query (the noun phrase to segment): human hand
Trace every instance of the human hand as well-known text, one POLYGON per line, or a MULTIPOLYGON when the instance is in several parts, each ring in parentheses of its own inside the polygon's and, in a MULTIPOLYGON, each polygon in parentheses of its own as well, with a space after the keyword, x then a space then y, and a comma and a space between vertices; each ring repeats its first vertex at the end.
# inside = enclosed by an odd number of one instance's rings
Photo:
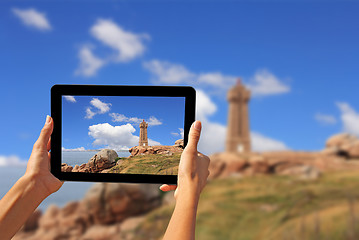
POLYGON ((53 129, 53 119, 49 116, 47 116, 46 121, 42 129, 39 137, 35 143, 30 157, 28 161, 27 167, 25 175, 31 178, 40 189, 43 194, 47 196, 59 190, 63 183, 53 175, 50 171, 50 165, 51 153, 49 152, 51 148, 51 136, 53 129))
POLYGON ((197 145, 200 137, 201 129, 201 121, 195 121, 192 125, 189 134, 189 138, 188 143, 186 147, 182 153, 181 158, 179 165, 178 176, 178 181, 177 185, 169 185, 165 184, 160 187, 161 190, 166 192, 168 191, 175 190, 175 198, 177 199, 179 195, 185 194, 189 194, 197 199, 198 199, 201 192, 205 186, 209 175, 209 171, 208 169, 210 160, 208 157, 197 151, 197 145))

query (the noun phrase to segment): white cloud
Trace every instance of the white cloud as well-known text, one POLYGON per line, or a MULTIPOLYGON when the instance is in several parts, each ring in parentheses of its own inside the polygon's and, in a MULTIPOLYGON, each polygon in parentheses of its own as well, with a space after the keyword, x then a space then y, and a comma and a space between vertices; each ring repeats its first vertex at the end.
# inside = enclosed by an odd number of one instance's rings
POLYGON ((341 118, 343 125, 343 129, 345 132, 359 136, 359 113, 356 112, 348 103, 344 102, 338 102, 336 103, 341 112, 341 118))
MULTIPOLYGON (((152 75, 152 82, 156 84, 188 84, 199 87, 209 89, 213 92, 224 92, 226 91, 235 84, 238 77, 224 74, 220 72, 216 72, 194 73, 189 70, 183 65, 166 61, 161 61, 156 59, 149 61, 143 63, 143 67, 149 71, 152 75)), ((264 69, 256 72, 253 77, 249 80, 248 84, 244 83, 251 91, 253 96, 256 97, 281 94, 286 93, 290 91, 290 86, 285 84, 273 74, 264 69)))
POLYGON ((126 117, 125 115, 117 113, 111 113, 108 115, 112 117, 112 121, 115 122, 130 122, 138 124, 141 122, 142 122, 143 119, 135 117, 126 117))
POLYGON ((48 31, 52 29, 52 28, 45 14, 40 12, 35 9, 32 8, 28 9, 23 9, 13 8, 12 10, 13 14, 19 18, 22 22, 24 24, 27 26, 40 30, 44 31, 48 31))
POLYGON ((253 96, 264 96, 281 94, 290 92, 291 89, 290 86, 286 85, 282 82, 274 75, 267 70, 263 69, 262 70, 258 70, 255 74, 250 80, 247 86, 250 89, 253 96))
POLYGON ((225 75, 219 72, 214 72, 212 73, 203 73, 198 75, 198 83, 200 84, 202 83, 216 87, 224 89, 227 89, 235 84, 237 77, 225 75))
POLYGON ((105 103, 100 100, 97 98, 93 98, 90 102, 90 104, 97 108, 98 109, 100 114, 103 114, 109 111, 110 110, 110 106, 113 104, 109 103, 105 103))
POLYGON ((87 107, 86 110, 86 114, 85 118, 87 119, 91 119, 97 114, 95 113, 91 110, 91 107, 87 107))
POLYGON ((150 37, 146 34, 136 34, 125 30, 120 26, 110 20, 102 19, 98 19, 94 26, 89 30, 92 36, 117 52, 114 61, 125 62, 131 61, 135 58, 140 56, 144 53, 145 49, 143 42, 144 39, 148 39, 150 37))
POLYGON ((139 137, 132 134, 137 130, 129 123, 128 124, 119 126, 113 126, 107 123, 102 123, 104 124, 100 124, 89 126, 89 130, 88 134, 95 139, 92 145, 97 146, 106 145, 113 149, 120 149, 129 148, 133 146, 138 145, 139 137))
POLYGON ((211 115, 212 115, 217 111, 217 107, 212 101, 208 95, 203 91, 199 89, 197 89, 196 92, 196 113, 197 119, 202 120, 204 120, 211 115))
MULTIPOLYGON (((111 116, 113 122, 129 122, 137 124, 140 124, 144 119, 136 117, 126 117, 125 115, 117 113, 110 113, 109 116, 111 116)), ((151 117, 146 120, 145 120, 148 124, 150 126, 155 126, 164 124, 160 121, 160 120, 153 116, 151 116, 151 117)))
POLYGON ((233 85, 236 81, 236 77, 232 76, 228 76, 219 72, 199 73, 201 74, 194 73, 189 70, 183 65, 166 61, 162 61, 154 59, 143 63, 143 67, 149 71, 152 75, 152 82, 159 84, 167 84, 171 85, 176 84, 183 84, 200 85, 211 86, 217 88, 226 89, 233 85))
POLYGON ((80 152, 78 151, 82 152, 87 150, 83 147, 75 148, 71 149, 67 149, 63 147, 62 146, 62 151, 65 152, 80 152))
POLYGON ((17 156, 16 155, 6 156, 0 155, 0 167, 5 167, 12 166, 23 167, 27 165, 27 161, 22 160, 17 156))
POLYGON ((74 96, 66 95, 68 96, 64 96, 65 99, 70 102, 75 103, 76 103, 76 100, 74 96))
POLYGON ((275 151, 288 150, 289 148, 282 142, 268 137, 256 132, 251 132, 251 137, 252 151, 262 152, 267 151, 275 151))
POLYGON ((95 76, 100 68, 104 66, 106 62, 103 60, 95 56, 92 52, 92 48, 93 47, 85 45, 87 46, 82 46, 79 52, 78 56, 80 60, 80 64, 78 68, 75 71, 75 75, 80 75, 86 77, 90 77, 95 76))
POLYGON ((182 128, 178 128, 179 132, 171 132, 171 136, 172 135, 175 137, 179 137, 180 136, 182 140, 184 137, 184 129, 182 128))
POLYGON ((143 63, 144 68, 151 72, 153 76, 153 80, 155 83, 162 84, 179 84, 184 83, 191 84, 195 81, 196 75, 185 68, 183 65, 171 63, 166 61, 152 60, 143 63))
POLYGON ((153 116, 151 116, 147 121, 149 126, 153 126, 162 125, 162 122, 160 120, 153 116))
MULTIPOLYGON (((119 150, 128 149, 134 146, 137 146, 139 142, 139 137, 134 135, 136 130, 129 122, 125 125, 117 126, 113 126, 107 123, 102 123, 104 124, 100 124, 89 126, 89 130, 88 134, 95 139, 93 143, 94 146, 105 146, 115 150, 119 150)), ((149 145, 160 145, 160 143, 149 138, 149 145)))
POLYGON ((90 102, 90 104, 96 109, 98 110, 96 111, 91 110, 94 108, 90 107, 87 107, 86 110, 86 114, 85 118, 87 119, 91 119, 97 114, 103 114, 109 111, 110 111, 110 106, 112 105, 111 103, 107 103, 103 102, 97 98, 93 98, 90 102))
POLYGON ((316 121, 317 120, 320 123, 326 125, 332 125, 336 124, 337 121, 335 117, 334 116, 320 113, 316 113, 314 117, 316 121))

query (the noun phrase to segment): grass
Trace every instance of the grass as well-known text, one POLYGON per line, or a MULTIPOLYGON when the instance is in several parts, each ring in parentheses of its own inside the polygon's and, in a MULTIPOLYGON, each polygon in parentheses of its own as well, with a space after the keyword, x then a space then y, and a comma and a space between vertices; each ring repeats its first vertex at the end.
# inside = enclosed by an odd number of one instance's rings
POLYGON ((176 175, 178 171, 178 167, 180 159, 181 153, 174 153, 170 156, 163 154, 159 154, 139 155, 129 158, 119 158, 116 165, 109 170, 110 173, 117 173, 140 174, 157 174, 176 175))
MULTIPOLYGON (((212 181, 206 187, 202 194, 198 211, 196 233, 196 240, 216 240, 220 239, 253 240, 261 239, 270 240, 302 239, 315 240, 323 239, 330 240, 346 240, 359 239, 359 171, 348 171, 346 172, 326 173, 319 179, 315 181, 299 181, 294 178, 279 176, 262 176, 240 179, 230 178, 212 181)), ((173 210, 173 206, 164 206, 148 214, 146 221, 136 229, 136 239, 146 239, 150 236, 154 239, 160 239, 166 228, 173 210)))

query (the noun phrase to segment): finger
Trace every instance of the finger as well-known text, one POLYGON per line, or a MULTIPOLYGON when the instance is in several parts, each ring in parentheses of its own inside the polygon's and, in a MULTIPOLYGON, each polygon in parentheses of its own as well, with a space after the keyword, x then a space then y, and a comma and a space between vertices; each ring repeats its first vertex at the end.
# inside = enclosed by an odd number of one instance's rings
POLYGON ((201 130, 202 126, 201 122, 197 120, 192 125, 189 132, 188 144, 187 144, 186 148, 189 149, 197 151, 197 147, 200 137, 201 130))
POLYGON ((53 121, 51 117, 49 116, 47 116, 46 121, 43 128, 42 129, 39 137, 36 143, 36 146, 39 148, 46 148, 53 130, 53 121))
POLYGON ((47 151, 50 151, 51 147, 51 136, 50 138, 47 145, 47 151))
POLYGON ((164 184, 160 186, 160 190, 164 191, 165 192, 175 190, 177 187, 177 185, 172 185, 164 184))

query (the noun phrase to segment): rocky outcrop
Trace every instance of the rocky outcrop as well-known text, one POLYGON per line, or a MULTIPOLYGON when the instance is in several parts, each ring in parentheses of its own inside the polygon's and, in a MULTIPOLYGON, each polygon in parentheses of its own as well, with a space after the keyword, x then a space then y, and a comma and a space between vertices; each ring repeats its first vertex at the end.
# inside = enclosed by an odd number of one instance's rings
POLYGON ((118 158, 118 157, 117 153, 113 150, 109 149, 102 149, 101 151, 96 154, 89 160, 87 164, 90 169, 91 172, 99 172, 105 169, 106 169, 110 168, 114 166, 116 162, 116 158, 118 158))
POLYGON ((114 183, 97 183, 88 191, 84 199, 78 202, 71 202, 61 209, 53 205, 49 207, 43 215, 38 216, 36 211, 31 219, 35 219, 36 224, 30 223, 25 224, 22 231, 18 232, 13 239, 16 240, 22 239, 26 240, 45 239, 90 239, 94 240, 107 239, 128 239, 120 229, 131 229, 136 227, 141 221, 139 216, 161 205, 161 200, 158 185, 114 183))
POLYGON ((72 172, 73 168, 72 166, 65 164, 67 163, 62 163, 61 166, 61 171, 64 172, 72 172))
POLYGON ((326 143, 326 147, 323 151, 323 153, 327 154, 338 155, 348 158, 359 158, 359 139, 355 136, 349 134, 343 133, 345 134, 339 134, 335 135, 328 139, 326 143))
POLYGON ((161 154, 172 155, 173 153, 182 152, 183 150, 183 148, 179 146, 136 146, 129 149, 129 153, 130 151, 132 158, 133 156, 142 155, 157 154, 161 154))
POLYGON ((306 165, 299 165, 295 166, 288 168, 285 169, 278 174, 283 175, 295 176, 303 180, 314 180, 319 178, 321 174, 321 171, 318 170, 318 168, 312 166, 306 165))
POLYGON ((85 206, 86 210, 92 217, 95 224, 109 224, 122 221, 131 216, 135 216, 148 211, 159 206, 160 202, 159 190, 157 185, 137 184, 128 184, 122 183, 118 184, 104 183, 105 184, 97 183, 87 193, 82 202, 85 206))
POLYGON ((179 147, 184 148, 184 140, 182 139, 178 139, 180 140, 176 140, 174 145, 175 147, 179 147))
MULTIPOLYGON (((227 177, 233 175, 249 176, 261 174, 266 174, 289 175, 298 177, 300 179, 315 179, 320 177, 321 173, 326 171, 355 169, 359 169, 359 161, 349 161, 357 159, 354 154, 348 154, 344 156, 338 151, 334 153, 331 151, 311 152, 278 151, 280 152, 249 153, 245 154, 235 153, 218 153, 210 156, 211 161, 209 169, 210 171, 210 179, 227 177)), ((354 143, 350 149, 354 152, 354 143)))
POLYGON ((118 157, 117 153, 113 150, 109 149, 102 149, 102 150, 95 154, 88 162, 81 165, 75 165, 73 168, 64 163, 62 165, 62 171, 67 170, 67 171, 78 172, 85 172, 96 173, 101 172, 115 166, 116 162, 116 160, 118 157), (71 171, 70 168, 65 168, 67 167, 71 167, 71 171))
POLYGON ((39 220, 42 215, 42 214, 41 210, 36 209, 34 212, 25 223, 20 231, 29 232, 33 231, 37 229, 39 225, 39 220))

